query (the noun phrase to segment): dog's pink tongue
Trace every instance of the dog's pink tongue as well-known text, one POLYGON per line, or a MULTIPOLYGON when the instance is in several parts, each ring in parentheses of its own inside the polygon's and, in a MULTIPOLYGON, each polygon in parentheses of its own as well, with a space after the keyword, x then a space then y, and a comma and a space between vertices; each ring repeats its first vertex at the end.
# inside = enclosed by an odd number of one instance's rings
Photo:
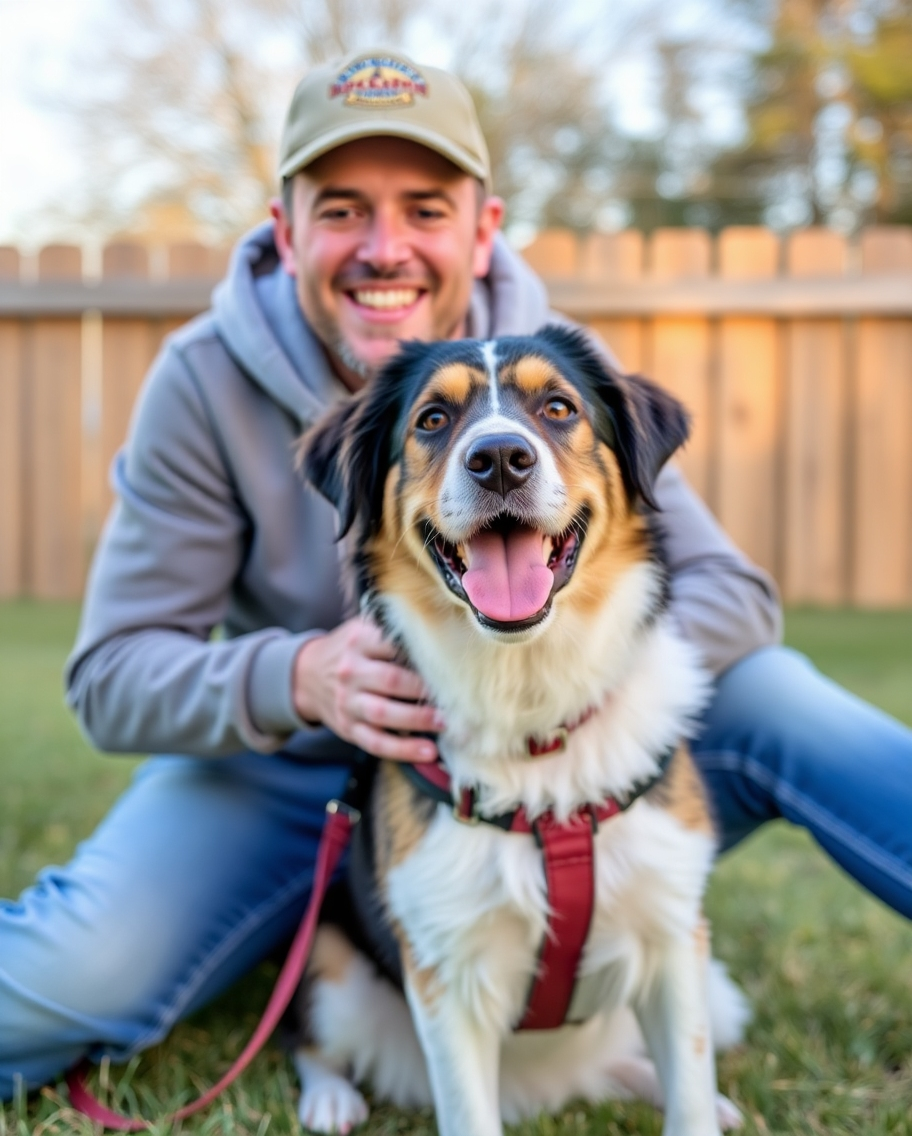
POLYGON ((467 569, 462 580, 466 593, 477 611, 498 622, 514 622, 526 619, 537 613, 546 603, 553 584, 553 573, 545 563, 543 534, 532 529, 516 528, 506 534, 490 530, 482 530, 466 544, 467 569))

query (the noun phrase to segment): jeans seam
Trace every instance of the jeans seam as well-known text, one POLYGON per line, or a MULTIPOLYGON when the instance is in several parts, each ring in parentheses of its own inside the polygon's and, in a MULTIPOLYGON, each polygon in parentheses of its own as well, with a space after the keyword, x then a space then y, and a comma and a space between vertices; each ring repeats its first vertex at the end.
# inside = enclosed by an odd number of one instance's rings
POLYGON ((777 777, 761 764, 732 751, 716 751, 711 754, 699 753, 698 762, 700 769, 708 770, 713 768, 727 772, 738 772, 798 809, 830 836, 841 842, 874 867, 886 873, 897 882, 908 888, 912 888, 912 870, 901 860, 871 843, 864 837, 850 828, 844 821, 817 805, 782 779, 777 777))
POLYGON ((295 896, 310 889, 313 882, 313 874, 310 870, 305 877, 296 877, 267 900, 251 910, 200 962, 187 978, 177 988, 172 999, 157 1018, 155 1024, 138 1036, 125 1052, 129 1057, 159 1041, 170 1031, 196 993, 217 967, 243 940, 260 927, 295 896))

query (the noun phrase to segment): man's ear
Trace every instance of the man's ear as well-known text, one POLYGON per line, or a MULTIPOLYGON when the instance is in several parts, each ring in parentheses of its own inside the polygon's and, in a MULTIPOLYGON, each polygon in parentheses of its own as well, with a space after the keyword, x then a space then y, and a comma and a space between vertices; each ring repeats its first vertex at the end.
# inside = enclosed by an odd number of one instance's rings
POLYGON ((624 375, 612 368, 582 332, 550 324, 539 334, 544 341, 556 350, 558 359, 567 359, 587 386, 595 405, 597 430, 603 441, 616 452, 628 497, 632 500, 638 496, 653 509, 658 508, 654 495, 654 485, 660 469, 689 436, 689 415, 679 401, 652 381, 637 375, 624 375))
POLYGON ((490 268, 495 238, 501 224, 504 213, 504 202, 500 197, 488 196, 482 202, 477 218, 472 263, 473 278, 480 279, 486 276, 490 268))

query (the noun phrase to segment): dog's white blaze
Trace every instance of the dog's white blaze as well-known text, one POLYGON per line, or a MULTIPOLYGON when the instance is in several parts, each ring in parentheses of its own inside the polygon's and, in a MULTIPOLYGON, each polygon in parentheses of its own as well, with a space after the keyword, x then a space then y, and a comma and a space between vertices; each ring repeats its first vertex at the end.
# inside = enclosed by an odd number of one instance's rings
POLYGON ((497 372, 496 345, 495 341, 489 340, 483 343, 481 350, 489 382, 489 387, 491 394, 491 405, 492 413, 497 414, 500 410, 499 386, 497 372))

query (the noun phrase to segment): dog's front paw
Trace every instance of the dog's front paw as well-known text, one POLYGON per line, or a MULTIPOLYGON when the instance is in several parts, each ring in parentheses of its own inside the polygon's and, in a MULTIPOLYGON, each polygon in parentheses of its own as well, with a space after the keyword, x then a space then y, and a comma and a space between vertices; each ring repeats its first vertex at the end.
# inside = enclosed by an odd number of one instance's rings
POLYGON ((308 1131, 324 1134, 348 1134, 356 1125, 366 1122, 369 1112, 368 1107, 362 1095, 347 1079, 304 1051, 298 1051, 294 1057, 302 1083, 298 1112, 301 1124, 308 1131))
POLYGON ((363 1097, 357 1089, 342 1077, 330 1075, 319 1084, 302 1090, 298 1112, 300 1122, 305 1129, 316 1133, 347 1135, 356 1125, 366 1122, 369 1112, 368 1107, 363 1097))
POLYGON ((743 1123, 743 1116, 738 1108, 725 1095, 717 1094, 717 1118, 719 1126, 724 1132, 741 1127, 743 1123))

